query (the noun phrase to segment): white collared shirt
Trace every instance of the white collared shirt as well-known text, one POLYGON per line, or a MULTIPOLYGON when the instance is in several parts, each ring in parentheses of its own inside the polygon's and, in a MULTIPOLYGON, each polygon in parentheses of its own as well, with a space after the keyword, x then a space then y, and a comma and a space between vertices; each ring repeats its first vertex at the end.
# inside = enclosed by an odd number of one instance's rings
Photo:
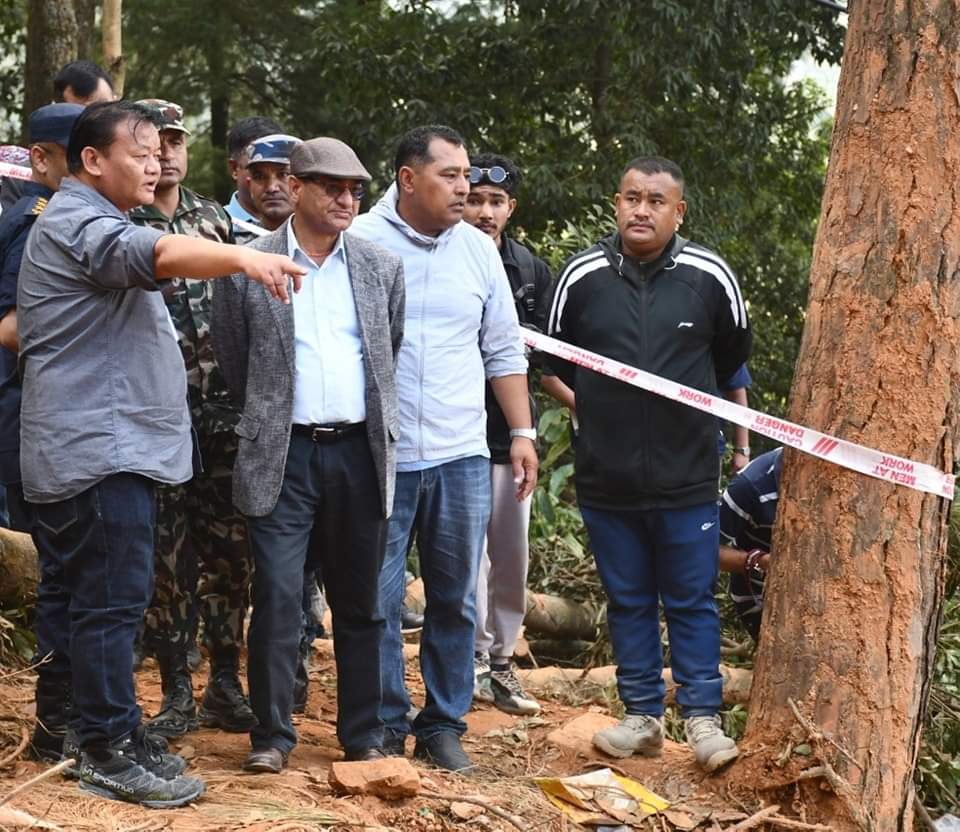
POLYGON ((296 372, 292 421, 296 424, 357 423, 365 420, 365 380, 361 333, 348 268, 342 233, 338 237, 334 248, 319 268, 300 246, 291 221, 288 225, 288 255, 298 264, 308 269, 299 293, 292 293, 295 339, 295 368, 296 372))

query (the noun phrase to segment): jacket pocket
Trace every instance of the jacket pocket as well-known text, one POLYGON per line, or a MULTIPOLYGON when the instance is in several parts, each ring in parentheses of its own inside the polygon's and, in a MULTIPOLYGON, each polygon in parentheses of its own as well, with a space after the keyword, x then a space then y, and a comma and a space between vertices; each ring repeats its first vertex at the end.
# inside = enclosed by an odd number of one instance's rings
POLYGON ((240 437, 251 441, 256 440, 260 430, 261 424, 259 419, 243 414, 234 429, 235 434, 240 437))

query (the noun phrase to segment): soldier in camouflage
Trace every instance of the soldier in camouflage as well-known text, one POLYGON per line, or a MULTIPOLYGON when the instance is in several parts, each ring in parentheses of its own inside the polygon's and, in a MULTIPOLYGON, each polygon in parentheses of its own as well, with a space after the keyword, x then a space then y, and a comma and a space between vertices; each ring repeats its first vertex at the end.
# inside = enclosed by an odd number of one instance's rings
MULTIPOLYGON (((209 322, 215 281, 176 279, 166 281, 162 292, 178 337, 185 364, 191 413, 200 457, 192 481, 180 486, 158 488, 155 594, 146 614, 144 646, 158 657, 164 696, 160 712, 149 724, 149 732, 168 737, 178 737, 201 724, 234 732, 247 732, 257 723, 242 690, 237 672, 250 579, 250 559, 244 518, 231 504, 231 475, 237 447, 233 429, 239 419, 214 358, 209 322), (210 655, 210 676, 198 714, 186 655, 195 635, 198 598, 205 643, 210 655)), ((161 114, 161 172, 154 203, 129 212, 134 223, 221 242, 233 242, 230 220, 220 205, 181 186, 187 172, 186 131, 180 106, 156 98, 138 102, 161 114)))

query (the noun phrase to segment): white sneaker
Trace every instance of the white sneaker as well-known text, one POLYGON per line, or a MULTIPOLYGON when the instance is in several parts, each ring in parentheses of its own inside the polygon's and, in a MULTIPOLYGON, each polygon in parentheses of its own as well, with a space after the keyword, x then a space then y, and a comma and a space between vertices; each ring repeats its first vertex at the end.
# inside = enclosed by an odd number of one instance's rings
POLYGON ((490 670, 489 675, 489 682, 495 707, 509 714, 528 716, 540 713, 540 705, 534 698, 526 694, 512 668, 508 666, 507 670, 490 670))
POLYGON ((489 664, 489 660, 484 654, 475 654, 474 661, 474 699, 481 702, 490 703, 494 702, 494 694, 491 685, 491 670, 489 664))
POLYGON ((650 715, 628 715, 617 725, 597 732, 592 739, 594 746, 608 755, 619 758, 626 758, 636 753, 642 756, 651 757, 659 756, 662 752, 664 735, 663 718, 650 715))
POLYGON ((695 716, 684 720, 685 731, 688 745, 693 749, 697 763, 705 772, 713 772, 732 761, 740 754, 734 741, 723 733, 720 715, 713 716, 695 716))

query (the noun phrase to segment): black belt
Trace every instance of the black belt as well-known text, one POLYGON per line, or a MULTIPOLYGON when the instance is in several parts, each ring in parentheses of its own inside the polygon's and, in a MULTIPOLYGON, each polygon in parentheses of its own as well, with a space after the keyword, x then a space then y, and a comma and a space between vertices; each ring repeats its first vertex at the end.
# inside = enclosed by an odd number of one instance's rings
POLYGON ((365 422, 356 423, 323 425, 317 424, 292 424, 292 433, 305 436, 316 443, 325 444, 336 442, 352 434, 365 430, 365 422))

